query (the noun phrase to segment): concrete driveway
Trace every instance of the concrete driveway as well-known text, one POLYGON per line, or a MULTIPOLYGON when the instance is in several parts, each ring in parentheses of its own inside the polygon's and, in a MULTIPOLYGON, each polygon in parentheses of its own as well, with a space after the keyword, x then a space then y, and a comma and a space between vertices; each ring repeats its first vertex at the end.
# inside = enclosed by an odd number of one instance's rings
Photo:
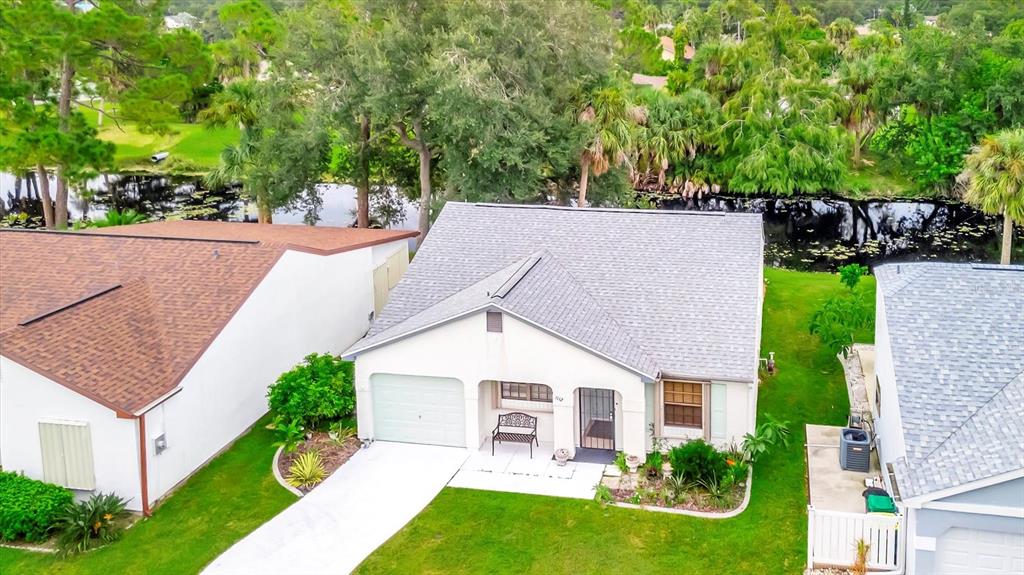
POLYGON ((369 449, 361 450, 320 486, 237 543, 215 560, 202 573, 206 575, 244 575, 267 574, 281 575, 346 574, 422 510, 450 480, 469 455, 467 449, 412 444, 376 442, 369 449))

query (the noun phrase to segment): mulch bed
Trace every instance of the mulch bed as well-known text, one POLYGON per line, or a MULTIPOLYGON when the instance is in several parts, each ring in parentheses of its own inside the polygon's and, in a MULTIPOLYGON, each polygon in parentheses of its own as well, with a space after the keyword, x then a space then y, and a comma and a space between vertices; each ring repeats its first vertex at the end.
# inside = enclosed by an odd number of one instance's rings
MULTIPOLYGON (((301 454, 314 450, 319 451, 325 470, 325 478, 329 476, 348 460, 360 447, 360 441, 354 437, 350 438, 340 445, 331 439, 327 432, 314 431, 310 438, 299 444, 295 451, 291 453, 282 453, 278 463, 278 469, 282 477, 287 478, 291 464, 301 454)), ((307 493, 314 488, 299 487, 299 491, 307 493)))
MULTIPOLYGON (((660 497, 650 497, 638 502, 633 497, 637 493, 636 482, 636 476, 632 476, 625 485, 620 485, 621 478, 604 478, 603 482, 610 487, 611 494, 616 502, 637 504, 672 509, 722 513, 730 511, 740 506, 744 498, 746 487, 745 483, 735 485, 732 490, 731 506, 716 506, 702 489, 694 489, 689 492, 690 496, 685 501, 669 504, 660 497)), ((660 491, 661 485, 661 480, 651 479, 644 486, 649 494, 660 491)))

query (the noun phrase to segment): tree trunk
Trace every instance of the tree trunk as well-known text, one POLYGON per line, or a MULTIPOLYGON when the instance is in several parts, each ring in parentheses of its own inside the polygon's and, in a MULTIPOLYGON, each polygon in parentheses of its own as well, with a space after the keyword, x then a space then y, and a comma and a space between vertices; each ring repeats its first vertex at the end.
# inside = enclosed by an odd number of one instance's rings
POLYGON ((37 186, 43 210, 45 227, 48 229, 55 229, 55 221, 54 208, 49 190, 49 182, 45 167, 41 164, 37 164, 36 168, 37 180, 37 186))
POLYGON ((854 134, 854 149, 853 159, 855 167, 861 164, 862 151, 861 150, 863 142, 862 142, 861 138, 856 131, 854 134))
POLYGON ((1004 209, 1003 220, 1003 230, 1002 239, 1001 258, 1000 263, 1003 265, 1009 265, 1011 260, 1012 241, 1013 231, 1013 222, 1009 214, 1004 209))
MULTIPOLYGON (((65 52, 62 58, 59 101, 58 109, 60 121, 59 125, 60 131, 66 133, 69 129, 69 119, 71 111, 71 94, 73 83, 74 70, 71 64, 70 55, 65 52)), ((58 164, 57 177, 56 203, 54 214, 54 224, 57 229, 67 229, 68 219, 68 208, 67 203, 68 199, 67 180, 64 166, 58 164)), ((75 0, 66 0, 66 6, 73 14, 75 10, 75 0)))
POLYGON ((100 97, 99 101, 99 105, 97 117, 97 128, 102 127, 105 114, 105 101, 103 97, 100 97))
POLYGON ((579 190, 578 207, 586 207, 587 203, 587 198, 586 200, 589 177, 590 165, 590 158, 585 153, 581 160, 581 171, 579 185, 579 190))
POLYGON ((257 195, 258 223, 261 224, 273 224, 273 211, 265 197, 262 195, 257 195))
POLYGON ((431 158, 429 149, 424 144, 419 151, 419 158, 420 162, 419 173, 421 192, 419 210, 418 230, 420 234, 417 239, 417 248, 422 244, 429 230, 431 197, 432 194, 430 176, 431 172, 431 158))
POLYGON ((251 78, 251 64, 248 58, 243 58, 243 78, 247 80, 251 78))
POLYGON ((400 142, 405 146, 418 152, 419 158, 419 174, 421 193, 419 211, 418 227, 419 235, 417 239, 417 248, 422 244, 429 230, 430 218, 430 209, 432 192, 431 187, 431 154, 429 146, 426 142, 421 119, 417 118, 412 123, 415 139, 410 138, 403 123, 394 123, 394 129, 398 132, 400 142))
POLYGON ((370 189, 369 174, 370 169, 369 165, 370 119, 369 114, 364 114, 360 119, 359 166, 359 171, 357 183, 357 228, 369 228, 369 193, 370 189))

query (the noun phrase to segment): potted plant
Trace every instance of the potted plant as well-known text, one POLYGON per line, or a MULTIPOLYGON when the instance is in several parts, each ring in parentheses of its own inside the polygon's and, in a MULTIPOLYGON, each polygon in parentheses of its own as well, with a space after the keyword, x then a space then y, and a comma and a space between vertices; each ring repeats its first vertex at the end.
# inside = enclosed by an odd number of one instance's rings
POLYGON ((566 465, 570 455, 569 450, 565 448, 559 448, 554 451, 554 457, 556 461, 557 465, 562 466, 566 465))
POLYGON ((640 457, 633 455, 628 455, 626 458, 626 463, 630 473, 636 473, 637 470, 641 463, 640 457))

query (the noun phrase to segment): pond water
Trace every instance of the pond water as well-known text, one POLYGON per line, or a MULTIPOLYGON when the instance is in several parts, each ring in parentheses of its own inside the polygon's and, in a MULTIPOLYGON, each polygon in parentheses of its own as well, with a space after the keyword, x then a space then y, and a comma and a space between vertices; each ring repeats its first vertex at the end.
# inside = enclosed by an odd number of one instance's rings
MULTIPOLYGON (((999 217, 987 216, 963 204, 934 201, 849 200, 840 198, 776 198, 715 196, 661 202, 661 208, 760 213, 764 217, 766 263, 773 266, 811 270, 832 270, 841 265, 854 262, 869 265, 886 261, 940 260, 951 261, 998 261, 1001 221, 999 217)), ((106 175, 88 182, 84 189, 72 190, 69 211, 72 219, 99 218, 110 208, 131 208, 154 218, 176 217, 238 221, 256 221, 256 208, 239 197, 237 189, 207 190, 196 177, 137 175, 106 175)), ((0 172, 0 218, 24 213, 30 215, 29 225, 41 223, 41 204, 32 182, 0 172)), ((323 203, 314 216, 322 225, 349 226, 354 222, 355 188, 346 185, 322 184, 317 187, 323 203)), ((373 196, 372 217, 382 228, 415 229, 417 220, 417 206, 392 191, 373 196)), ((275 223, 305 223, 311 214, 303 209, 274 212, 275 223)), ((1016 259, 1024 255, 1024 242, 1018 232, 1014 246, 1016 259)))
MULTIPOLYGON (((177 218, 234 221, 257 221, 256 205, 241 198, 237 188, 206 190, 200 178, 184 176, 126 175, 108 174, 90 180, 85 186, 69 190, 69 218, 73 220, 102 218, 109 209, 133 209, 154 219, 177 218)), ((9 173, 0 173, 0 218, 11 218, 25 213, 29 218, 27 226, 40 226, 42 221, 42 206, 33 177, 17 177, 9 173)), ((317 223, 333 226, 350 226, 355 222, 356 192, 354 186, 326 183, 317 185, 322 204, 316 212, 317 223)), ((375 225, 395 229, 415 229, 418 215, 417 205, 406 200, 396 193, 374 194, 371 209, 375 225)), ((277 210, 274 214, 274 223, 302 224, 310 217, 309 211, 300 207, 294 210, 277 210)), ((56 183, 51 176, 50 191, 54 193, 56 183)))
MULTIPOLYGON (((661 207, 668 209, 761 213, 764 221, 766 264, 796 269, 831 270, 848 263, 875 264, 887 261, 998 261, 1001 242, 1002 217, 986 215, 964 204, 939 201, 852 200, 841 198, 789 198, 733 197, 719 195, 664 202, 661 207)), ((1014 259, 1024 256, 1024 244, 1019 229, 1014 232, 1014 259)))

